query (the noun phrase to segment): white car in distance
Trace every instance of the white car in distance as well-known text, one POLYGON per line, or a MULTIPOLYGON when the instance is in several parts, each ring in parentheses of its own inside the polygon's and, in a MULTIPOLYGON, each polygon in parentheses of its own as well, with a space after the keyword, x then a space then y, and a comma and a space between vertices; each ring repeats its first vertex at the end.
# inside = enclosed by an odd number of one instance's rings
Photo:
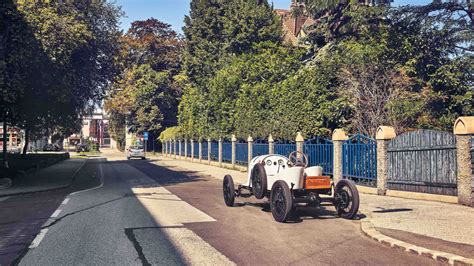
POLYGON ((129 160, 133 158, 139 158, 143 160, 145 159, 145 154, 144 147, 140 145, 136 145, 134 146, 130 146, 127 150, 126 152, 127 156, 127 160, 129 160))

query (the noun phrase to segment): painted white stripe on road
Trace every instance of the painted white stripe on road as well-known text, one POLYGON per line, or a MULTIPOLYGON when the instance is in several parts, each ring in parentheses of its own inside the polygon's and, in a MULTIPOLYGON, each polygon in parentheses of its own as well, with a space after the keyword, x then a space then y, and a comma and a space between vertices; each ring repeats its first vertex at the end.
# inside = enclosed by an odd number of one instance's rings
POLYGON ((70 196, 86 192, 102 188, 104 185, 104 177, 102 165, 100 162, 99 164, 100 180, 101 184, 99 186, 84 190, 71 193, 70 196))
POLYGON ((58 217, 59 213, 60 214, 62 210, 59 209, 55 211, 51 216, 51 218, 55 218, 58 217))
POLYGON ((2 197, 0 198, 0 202, 2 202, 8 199, 9 198, 11 197, 8 196, 6 197, 2 197))
POLYGON ((38 235, 35 238, 29 247, 29 249, 33 249, 38 247, 48 231, 48 229, 42 229, 38 235))
POLYGON ((69 198, 66 198, 62 203, 62 205, 66 205, 69 201, 69 198))

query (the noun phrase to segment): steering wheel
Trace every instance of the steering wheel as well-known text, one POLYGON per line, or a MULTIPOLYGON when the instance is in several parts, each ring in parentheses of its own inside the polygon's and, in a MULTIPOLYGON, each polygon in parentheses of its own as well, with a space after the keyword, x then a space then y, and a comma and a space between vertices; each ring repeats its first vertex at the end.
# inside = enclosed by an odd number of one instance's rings
POLYGON ((307 167, 308 165, 308 159, 307 155, 299 151, 293 151, 293 152, 289 154, 289 162, 291 165, 292 166, 298 166, 307 167), (301 156, 298 156, 299 155, 301 156))

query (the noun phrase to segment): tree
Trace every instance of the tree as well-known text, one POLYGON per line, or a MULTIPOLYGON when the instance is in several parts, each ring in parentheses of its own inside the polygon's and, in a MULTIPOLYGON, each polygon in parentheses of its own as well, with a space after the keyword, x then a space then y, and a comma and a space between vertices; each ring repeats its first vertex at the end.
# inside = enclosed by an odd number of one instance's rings
POLYGON ((110 91, 105 103, 106 110, 111 114, 111 125, 112 134, 119 139, 124 139, 125 119, 131 132, 138 133, 149 131, 154 136, 158 136, 164 127, 177 125, 177 111, 178 99, 181 94, 181 90, 174 77, 179 73, 181 66, 182 39, 172 30, 170 25, 152 18, 147 20, 133 22, 131 27, 121 40, 122 71, 110 91))
POLYGON ((256 44, 267 41, 281 44, 282 32, 280 21, 273 12, 267 1, 257 0, 243 1, 192 0, 190 15, 185 17, 185 25, 183 29, 186 40, 185 51, 183 59, 184 71, 186 83, 179 109, 179 119, 183 132, 189 136, 196 134, 207 135, 216 133, 212 119, 217 108, 213 107, 214 96, 209 92, 212 80, 217 72, 228 64, 230 60, 236 56, 258 53, 255 49, 256 44))

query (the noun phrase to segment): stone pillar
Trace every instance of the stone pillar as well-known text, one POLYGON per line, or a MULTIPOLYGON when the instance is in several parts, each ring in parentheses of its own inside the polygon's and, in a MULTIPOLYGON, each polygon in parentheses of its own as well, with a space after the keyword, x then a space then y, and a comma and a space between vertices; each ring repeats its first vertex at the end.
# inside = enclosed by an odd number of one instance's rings
POLYGON ((173 149, 174 159, 178 158, 177 157, 177 153, 176 148, 177 150, 177 143, 175 138, 173 141, 173 146, 174 144, 173 149))
POLYGON ((219 166, 222 166, 222 145, 223 141, 222 138, 219 138, 218 143, 218 158, 219 166))
POLYGON ((186 161, 187 157, 187 139, 184 139, 184 158, 186 161))
POLYGON ((474 135, 474 115, 469 117, 459 117, 455 122, 453 131, 456 136, 457 160, 457 183, 458 203, 460 204, 474 207, 474 179, 472 170, 471 145, 471 139, 474 135))
POLYGON ((202 161, 202 140, 200 137, 198 146, 199 150, 199 159, 198 157, 200 164, 202 161))
POLYGON ((179 146, 178 144, 179 152, 178 150, 179 158, 180 160, 182 156, 182 141, 180 138, 178 141, 179 146))
POLYGON ((210 138, 208 138, 208 146, 207 155, 208 161, 208 165, 211 165, 211 147, 212 143, 210 138))
POLYGON ((269 154, 274 154, 274 138, 273 140, 271 133, 268 138, 269 148, 269 154))
POLYGON ((297 135, 295 140, 296 142, 296 148, 298 152, 297 154, 297 158, 301 159, 303 156, 303 151, 304 139, 301 133, 302 132, 297 132, 297 135))
POLYGON ((191 161, 194 161, 194 140, 192 139, 190 140, 191 148, 191 161))
POLYGON ((252 137, 249 135, 247 142, 248 140, 248 164, 249 166, 252 159, 253 155, 253 141, 254 141, 252 137))
POLYGON ((391 140, 396 137, 396 134, 394 128, 389 126, 380 126, 377 130, 376 135, 377 151, 376 149, 377 155, 376 153, 377 159, 377 195, 386 195, 387 190, 388 172, 388 145, 391 140))
POLYGON ((342 154, 343 156, 342 147, 343 143, 348 139, 347 135, 343 129, 335 129, 333 132, 332 136, 333 146, 333 179, 335 183, 336 183, 343 178, 343 159, 342 154))
POLYGON ((232 140, 231 138, 232 144, 232 153, 231 158, 232 168, 234 168, 236 163, 236 144, 237 140, 235 136, 236 135, 232 135, 232 140))

